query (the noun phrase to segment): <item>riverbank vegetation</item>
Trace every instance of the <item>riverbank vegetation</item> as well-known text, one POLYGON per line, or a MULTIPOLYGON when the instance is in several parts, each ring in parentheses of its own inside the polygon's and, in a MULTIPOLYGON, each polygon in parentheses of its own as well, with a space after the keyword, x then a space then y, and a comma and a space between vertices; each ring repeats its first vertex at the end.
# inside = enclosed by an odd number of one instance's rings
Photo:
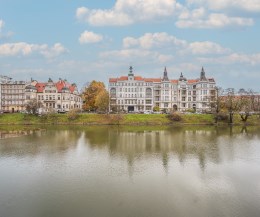
MULTIPOLYGON (((0 125, 38 125, 42 124, 55 125, 187 125, 215 125, 215 114, 183 114, 179 113, 173 117, 169 115, 165 114, 104 114, 86 113, 70 114, 72 113, 62 114, 52 113, 40 116, 29 114, 14 113, 16 114, 0 114, 0 125)), ((233 121, 233 125, 260 125, 260 120, 259 115, 251 115, 248 119, 246 123, 241 120, 240 114, 234 114, 233 121)), ((217 124, 220 125, 229 125, 229 120, 224 118, 220 118, 217 124)))

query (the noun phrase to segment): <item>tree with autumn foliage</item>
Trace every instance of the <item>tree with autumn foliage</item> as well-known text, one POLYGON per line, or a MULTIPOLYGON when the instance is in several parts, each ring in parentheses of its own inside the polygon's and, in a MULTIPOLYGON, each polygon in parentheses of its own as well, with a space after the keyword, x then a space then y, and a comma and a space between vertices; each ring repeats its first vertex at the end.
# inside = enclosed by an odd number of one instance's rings
MULTIPOLYGON (((102 102, 102 100, 106 101, 106 100, 104 100, 107 92, 107 96, 109 99, 107 91, 103 82, 101 82, 93 80, 85 89, 82 94, 83 100, 83 109, 87 111, 93 111, 95 112, 99 110, 104 108, 105 103, 102 102)), ((108 108, 108 105, 107 106, 108 108)))
POLYGON ((100 91, 96 97, 95 104, 96 107, 98 112, 104 113, 108 113, 109 109, 109 95, 108 91, 104 89, 105 90, 100 91))

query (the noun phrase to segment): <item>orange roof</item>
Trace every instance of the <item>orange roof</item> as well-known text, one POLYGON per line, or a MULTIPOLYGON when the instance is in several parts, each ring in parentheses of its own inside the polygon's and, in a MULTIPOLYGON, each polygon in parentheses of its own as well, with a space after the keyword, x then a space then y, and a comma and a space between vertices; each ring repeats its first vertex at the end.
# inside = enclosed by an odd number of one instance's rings
POLYGON ((144 81, 147 82, 161 82, 161 79, 159 78, 144 78, 144 81))
POLYGON ((117 82, 117 78, 111 78, 110 77, 109 82, 117 82))
POLYGON ((189 82, 187 83, 195 83, 199 81, 196 79, 191 79, 187 81, 189 82))
POLYGON ((140 81, 143 81, 143 78, 140 76, 136 76, 135 75, 134 80, 140 81))
POLYGON ((178 80, 170 80, 171 83, 178 83, 178 80))
POLYGON ((121 76, 121 77, 117 79, 120 81, 128 80, 128 77, 126 76, 121 76))

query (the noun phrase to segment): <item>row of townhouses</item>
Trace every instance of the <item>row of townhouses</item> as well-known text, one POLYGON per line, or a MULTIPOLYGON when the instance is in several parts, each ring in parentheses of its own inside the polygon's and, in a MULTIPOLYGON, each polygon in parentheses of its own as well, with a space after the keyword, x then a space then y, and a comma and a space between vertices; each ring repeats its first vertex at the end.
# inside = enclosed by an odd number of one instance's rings
POLYGON ((131 67, 127 76, 122 76, 118 78, 110 78, 109 81, 110 105, 110 111, 112 110, 133 112, 148 111, 152 111, 154 107, 159 107, 160 110, 172 110, 185 111, 191 109, 201 112, 206 111, 211 109, 211 103, 216 99, 216 83, 214 78, 207 78, 204 69, 202 68, 199 79, 186 79, 181 72, 179 79, 173 80, 169 79, 166 67, 164 70, 162 78, 144 78, 140 76, 135 76, 131 67))
POLYGON ((46 82, 39 82, 35 80, 31 80, 30 82, 20 81, 12 81, 12 78, 5 76, 0 76, 0 111, 7 112, 17 112, 24 111, 28 102, 35 99, 40 102, 42 106, 41 111, 45 112, 50 111, 62 111, 66 112, 72 109, 82 109, 82 100, 78 90, 76 84, 71 84, 66 80, 60 79, 56 82, 54 82, 50 79, 46 82))

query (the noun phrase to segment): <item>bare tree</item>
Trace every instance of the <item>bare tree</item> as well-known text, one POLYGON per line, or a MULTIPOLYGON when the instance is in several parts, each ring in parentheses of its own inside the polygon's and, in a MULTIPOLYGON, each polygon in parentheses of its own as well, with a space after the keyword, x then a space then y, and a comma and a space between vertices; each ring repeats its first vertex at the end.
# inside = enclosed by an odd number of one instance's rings
POLYGON ((228 88, 227 90, 226 88, 225 94, 222 99, 223 99, 224 106, 227 110, 229 115, 229 123, 232 124, 233 124, 233 120, 234 114, 235 112, 239 111, 239 108, 241 105, 239 101, 239 99, 235 94, 235 90, 232 88, 228 88))
POLYGON ((43 106, 43 104, 39 101, 36 100, 38 99, 33 99, 29 101, 28 101, 26 105, 26 111, 30 114, 34 114, 34 115, 38 113, 40 108, 44 107, 43 106))
POLYGON ((215 98, 211 100, 211 108, 215 116, 215 123, 218 123, 219 118, 220 120, 220 115, 221 109, 223 106, 223 99, 222 101, 223 92, 224 90, 220 87, 215 87, 215 98))

